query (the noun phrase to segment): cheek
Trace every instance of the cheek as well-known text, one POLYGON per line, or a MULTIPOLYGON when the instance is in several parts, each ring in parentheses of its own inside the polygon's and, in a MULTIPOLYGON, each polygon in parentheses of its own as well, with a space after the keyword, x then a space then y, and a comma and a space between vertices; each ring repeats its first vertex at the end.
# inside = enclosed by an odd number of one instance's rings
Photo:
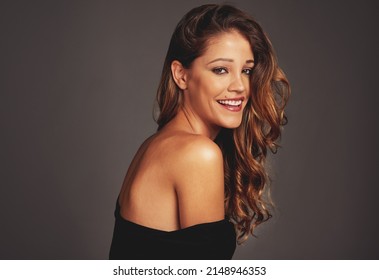
POLYGON ((208 98, 212 98, 214 99, 222 97, 222 95, 227 89, 227 83, 222 79, 211 79, 204 83, 203 90, 204 88, 204 93, 208 98))
POLYGON ((204 94, 207 98, 212 99, 216 98, 220 93, 220 89, 218 88, 216 84, 212 84, 210 83, 204 87, 204 94))
POLYGON ((192 98, 195 99, 200 102, 204 102, 211 99, 215 99, 215 98, 220 96, 224 90, 225 88, 221 82, 220 84, 220 81, 209 79, 197 79, 192 82, 191 87, 189 87, 189 90, 193 96, 192 98))

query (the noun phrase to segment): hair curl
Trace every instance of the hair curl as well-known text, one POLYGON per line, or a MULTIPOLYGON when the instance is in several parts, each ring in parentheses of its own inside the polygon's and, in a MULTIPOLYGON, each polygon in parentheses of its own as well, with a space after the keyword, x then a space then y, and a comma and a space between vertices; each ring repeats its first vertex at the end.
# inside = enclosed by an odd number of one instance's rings
POLYGON ((255 64, 250 80, 250 97, 244 110, 241 125, 235 129, 222 128, 215 140, 222 150, 224 161, 225 191, 225 205, 226 213, 235 224, 238 234, 238 242, 243 243, 258 225, 267 220, 272 216, 269 209, 271 202, 264 199, 264 193, 268 184, 268 176, 264 165, 269 148, 275 154, 279 146, 277 142, 281 135, 281 127, 287 123, 287 118, 284 111, 290 92, 290 86, 283 72, 279 67, 271 43, 259 24, 252 17, 240 10, 230 5, 222 5, 210 4, 200 6, 189 11, 178 24, 172 36, 162 71, 162 75, 157 94, 157 101, 160 112, 157 121, 159 130, 176 115, 183 102, 182 95, 174 81, 171 72, 171 63, 175 60, 180 61, 184 67, 189 68, 194 60, 203 54, 210 39, 224 32, 237 31, 249 41, 254 55, 255 64))

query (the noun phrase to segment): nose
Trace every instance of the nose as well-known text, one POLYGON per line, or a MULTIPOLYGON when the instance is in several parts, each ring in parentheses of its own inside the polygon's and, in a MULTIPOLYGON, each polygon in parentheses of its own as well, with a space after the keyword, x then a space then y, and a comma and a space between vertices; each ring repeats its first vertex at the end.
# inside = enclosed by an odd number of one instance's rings
POLYGON ((233 79, 230 84, 228 88, 228 91, 233 92, 239 93, 243 93, 246 89, 246 87, 242 78, 241 74, 238 74, 234 76, 233 79))

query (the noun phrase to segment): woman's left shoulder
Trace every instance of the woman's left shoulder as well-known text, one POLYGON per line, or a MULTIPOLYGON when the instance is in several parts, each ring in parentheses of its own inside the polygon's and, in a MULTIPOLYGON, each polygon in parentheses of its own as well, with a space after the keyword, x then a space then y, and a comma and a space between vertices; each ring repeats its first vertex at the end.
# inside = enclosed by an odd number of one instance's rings
POLYGON ((186 159, 186 161, 191 161, 198 162, 200 165, 209 163, 213 164, 218 162, 222 164, 222 154, 221 150, 217 144, 213 141, 207 137, 200 135, 187 135, 185 139, 181 149, 180 148, 180 152, 186 159))
POLYGON ((182 228, 197 224, 218 221, 224 218, 224 178, 222 153, 218 145, 208 138, 201 136, 191 136, 184 140, 177 152, 175 164, 173 167, 174 182, 179 204, 180 223, 182 228))

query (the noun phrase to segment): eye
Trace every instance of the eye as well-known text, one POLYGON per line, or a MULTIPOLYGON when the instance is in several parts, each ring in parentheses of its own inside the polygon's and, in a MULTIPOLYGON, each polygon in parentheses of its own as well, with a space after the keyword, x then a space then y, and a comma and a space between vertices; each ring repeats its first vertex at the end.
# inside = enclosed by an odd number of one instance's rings
POLYGON ((244 68, 242 72, 247 75, 250 76, 252 73, 253 69, 251 68, 246 68, 245 70, 244 68))
POLYGON ((228 73, 227 69, 223 67, 219 67, 212 69, 213 72, 218 75, 224 74, 228 73))

